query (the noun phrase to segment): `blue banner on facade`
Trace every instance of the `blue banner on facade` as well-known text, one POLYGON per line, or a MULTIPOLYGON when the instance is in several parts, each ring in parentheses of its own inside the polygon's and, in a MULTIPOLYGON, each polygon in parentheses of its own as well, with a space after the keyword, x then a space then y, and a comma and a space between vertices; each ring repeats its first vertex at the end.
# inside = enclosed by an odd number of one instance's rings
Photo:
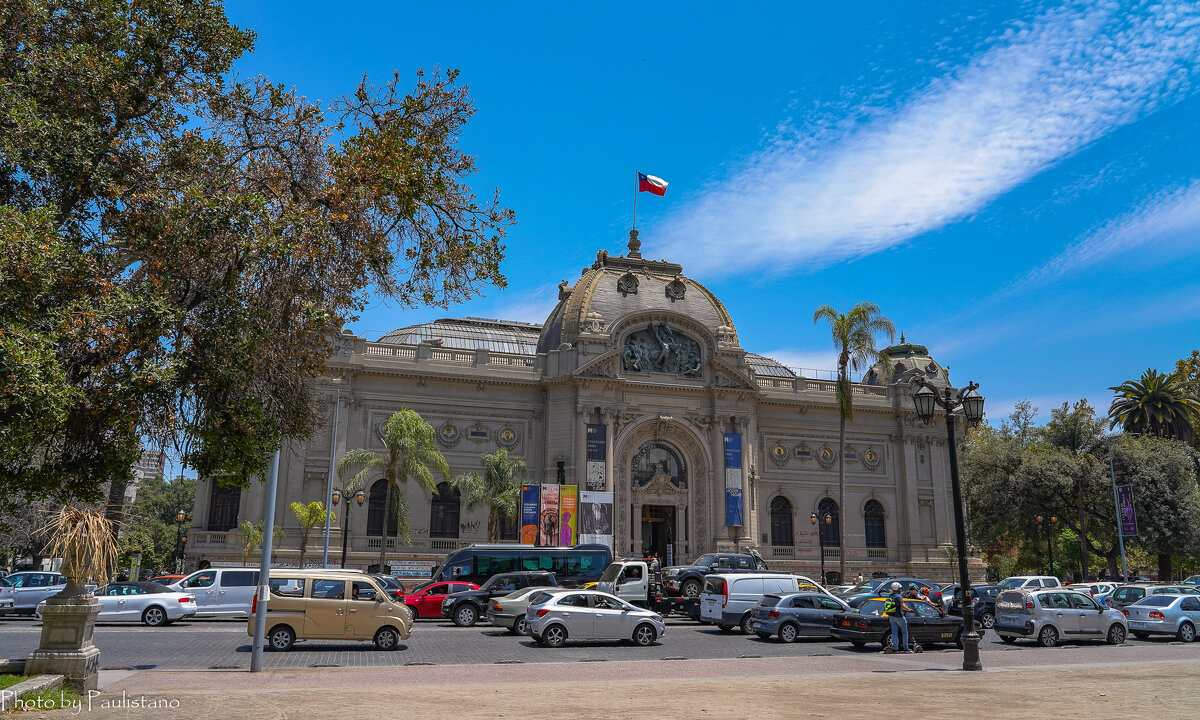
POLYGON ((522 485, 521 519, 521 544, 536 545, 539 529, 539 485, 522 485))
POLYGON ((724 433, 724 443, 725 466, 726 480, 726 500, 725 525, 730 526, 743 526, 743 504, 741 448, 741 435, 734 433, 724 433))

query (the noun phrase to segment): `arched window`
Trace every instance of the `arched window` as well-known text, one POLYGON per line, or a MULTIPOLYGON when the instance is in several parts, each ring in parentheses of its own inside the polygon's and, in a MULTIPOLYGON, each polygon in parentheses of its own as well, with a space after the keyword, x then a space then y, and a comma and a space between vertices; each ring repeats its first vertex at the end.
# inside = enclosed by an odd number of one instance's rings
POLYGON ((864 507, 864 521, 866 540, 866 547, 871 548, 886 548, 885 523, 885 514, 882 504, 875 500, 869 500, 864 507))
POLYGON ((786 497, 778 496, 770 502, 771 542, 772 546, 790 546, 794 545, 792 505, 786 497))
MULTIPOLYGON (((369 494, 367 520, 367 534, 382 536, 384 521, 384 505, 388 482, 384 479, 380 479, 371 486, 369 494)), ((397 536, 397 518, 396 514, 400 499, 395 496, 397 490, 393 489, 392 507, 389 512, 388 536, 393 537, 397 536)))
POLYGON ((214 479, 210 499, 207 529, 211 531, 226 531, 234 529, 238 526, 238 516, 241 491, 238 487, 229 485, 220 485, 214 479))
POLYGON ((459 524, 461 500, 459 490, 451 487, 447 482, 437 484, 436 494, 432 497, 430 524, 430 538, 457 538, 459 533, 459 524))
POLYGON ((817 511, 820 543, 821 547, 838 547, 840 543, 840 521, 837 503, 832 498, 825 498, 819 503, 817 511))

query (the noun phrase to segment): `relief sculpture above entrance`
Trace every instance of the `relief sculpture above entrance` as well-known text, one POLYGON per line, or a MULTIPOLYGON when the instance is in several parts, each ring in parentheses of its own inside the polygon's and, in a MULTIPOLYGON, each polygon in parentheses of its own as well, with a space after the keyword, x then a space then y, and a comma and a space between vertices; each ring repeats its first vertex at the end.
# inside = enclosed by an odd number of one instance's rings
POLYGON ((652 322, 647 329, 632 333, 626 339, 622 357, 625 371, 670 373, 686 377, 701 377, 702 358, 699 344, 694 340, 674 331, 667 322, 652 322))

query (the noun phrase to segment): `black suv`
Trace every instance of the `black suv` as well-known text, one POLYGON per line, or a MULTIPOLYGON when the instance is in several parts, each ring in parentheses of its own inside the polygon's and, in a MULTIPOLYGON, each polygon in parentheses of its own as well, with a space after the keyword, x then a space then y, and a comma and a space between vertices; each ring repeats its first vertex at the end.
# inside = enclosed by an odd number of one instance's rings
MULTIPOLYGON (((995 601, 1001 589, 998 585, 973 585, 971 589, 973 601, 973 610, 975 618, 983 628, 988 629, 993 628, 995 621, 995 601)), ((953 588, 953 598, 943 598, 947 601, 946 611, 947 615, 962 616, 962 594, 957 584, 953 588)))
POLYGON ((749 573, 768 571, 766 563, 758 553, 750 551, 746 553, 711 553, 700 556, 691 565, 666 567, 661 572, 663 586, 671 594, 686 597, 698 597, 703 587, 704 577, 710 574, 749 573))
POLYGON ((492 598, 505 596, 519 589, 534 586, 557 587, 555 573, 543 571, 526 571, 496 574, 487 579, 479 589, 450 594, 442 601, 441 612, 442 617, 452 619, 455 624, 461 627, 472 627, 481 616, 485 615, 488 604, 492 598))

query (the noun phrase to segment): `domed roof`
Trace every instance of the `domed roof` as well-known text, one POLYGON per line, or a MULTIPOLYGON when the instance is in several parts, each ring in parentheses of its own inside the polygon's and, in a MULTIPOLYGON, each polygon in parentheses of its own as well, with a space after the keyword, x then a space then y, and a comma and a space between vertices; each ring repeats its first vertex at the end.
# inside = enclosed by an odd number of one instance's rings
POLYGON ((737 344, 736 331, 731 317, 719 299, 701 283, 682 275, 682 266, 674 263, 644 259, 636 249, 636 231, 632 231, 629 256, 611 256, 605 251, 600 251, 594 264, 584 270, 573 286, 563 283, 559 286, 560 299, 544 325, 538 344, 539 353, 557 349, 561 343, 571 343, 587 327, 612 325, 626 316, 647 312, 670 312, 686 316, 732 344, 737 344))
POLYGON ((902 334, 900 343, 881 350, 880 355, 885 356, 891 364, 891 378, 887 382, 883 382, 883 372, 882 363, 878 363, 869 370, 863 379, 863 384, 874 385, 904 383, 910 382, 917 375, 922 375, 933 384, 943 386, 949 385, 948 367, 943 367, 932 358, 926 346, 907 342, 902 334))
POLYGON ((377 342, 387 344, 417 345, 424 341, 437 341, 440 347, 468 350, 485 349, 494 352, 533 355, 541 327, 536 324, 468 317, 464 319, 443 318, 431 322, 399 328, 381 337, 377 342))

